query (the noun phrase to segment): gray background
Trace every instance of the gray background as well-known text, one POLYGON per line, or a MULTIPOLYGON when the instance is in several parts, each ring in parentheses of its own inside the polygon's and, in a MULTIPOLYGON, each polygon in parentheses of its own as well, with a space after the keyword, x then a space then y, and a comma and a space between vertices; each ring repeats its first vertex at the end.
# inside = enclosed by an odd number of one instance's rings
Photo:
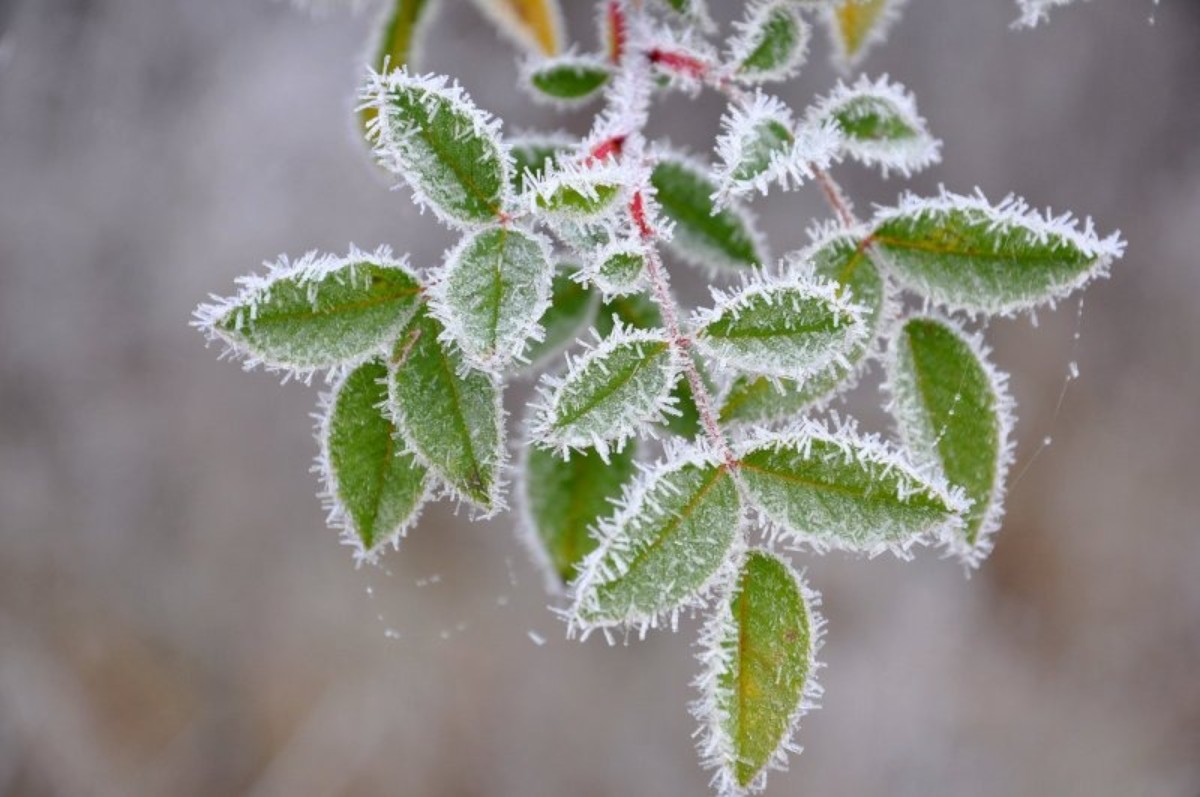
MULTIPOLYGON (((568 643, 507 521, 474 525, 438 506, 383 569, 356 571, 323 522, 309 472, 314 390, 218 362, 186 322, 196 303, 276 254, 389 244, 430 265, 453 240, 377 177, 354 137, 348 112, 370 16, 333 15, 315 20, 269 0, 12 0, 0 3, 0 795, 703 795, 707 788, 689 739, 693 624, 627 647, 568 643)), ((1192 0, 1094 0, 1031 32, 1009 32, 1009 1, 918 0, 866 68, 906 82, 945 145, 945 162, 912 185, 1022 193, 1035 203, 1096 216, 1102 229, 1122 228, 1131 246, 1111 279, 1089 290, 1076 345, 1077 301, 1039 319, 995 323, 988 334, 1021 402, 1019 469, 995 555, 973 578, 929 553, 913 562, 796 556, 822 594, 828 622, 824 709, 806 718, 791 772, 772 776, 772 795, 1200 795, 1200 494, 1196 463, 1200 433, 1200 268, 1200 13, 1192 0), (1083 373, 1058 404, 1069 361, 1083 373)), ((456 74, 479 101, 517 127, 582 127, 584 116, 555 117, 512 89, 514 56, 463 0, 446 0, 426 66, 456 74)), ((803 227, 827 214, 813 190, 758 204, 777 253, 803 243, 803 227)), ((710 95, 696 105, 673 99, 655 116, 654 129, 702 150, 715 134, 719 105, 710 95)), ((810 69, 782 95, 799 108, 833 79, 821 36, 810 69)), ((860 203, 891 200, 902 187, 849 165, 838 171, 860 203)), ((572 36, 591 46, 590 4, 570 0, 572 36)), ((677 267, 676 285, 697 296, 700 277, 677 267)))

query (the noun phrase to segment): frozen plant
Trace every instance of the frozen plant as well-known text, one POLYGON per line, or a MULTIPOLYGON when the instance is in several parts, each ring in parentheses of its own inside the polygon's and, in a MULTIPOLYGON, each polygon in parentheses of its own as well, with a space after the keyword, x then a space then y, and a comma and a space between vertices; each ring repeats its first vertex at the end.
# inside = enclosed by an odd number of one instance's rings
POLYGON ((387 250, 283 259, 197 310, 195 324, 248 368, 259 366, 306 380, 320 372, 334 387, 321 400, 317 465, 330 518, 360 562, 372 562, 406 535, 428 500, 450 499, 481 519, 504 512, 514 492, 523 536, 560 594, 569 637, 642 635, 692 612, 704 614, 696 702, 701 756, 722 796, 758 791, 792 746, 797 721, 821 694, 814 679, 823 627, 816 596, 792 567, 786 551, 911 555, 932 545, 976 568, 987 555, 1001 520, 1005 481, 1012 458, 1013 402, 978 328, 982 319, 1050 306, 1107 273, 1125 244, 1067 216, 1036 212, 1013 196, 993 203, 982 194, 902 195, 895 204, 858 216, 829 171, 845 159, 905 177, 938 162, 940 148, 907 89, 886 77, 840 83, 800 113, 764 89, 798 73, 809 52, 812 15, 827 19, 837 60, 848 68, 884 31, 899 3, 754 0, 724 37, 698 0, 604 0, 598 4, 600 52, 562 51, 558 11, 545 0, 495 0, 486 4, 521 40, 550 55, 530 56, 519 74, 533 95, 560 106, 600 106, 588 133, 510 136, 450 78, 410 72, 412 35, 427 24, 429 2, 398 0, 384 18, 374 65, 360 87, 360 120, 377 162, 411 189, 413 200, 462 237, 440 263, 417 267, 387 250), (710 161, 647 138, 644 130, 657 96, 709 90, 728 103, 710 161), (759 195, 811 186, 827 198, 832 219, 814 223, 809 246, 774 260, 746 205, 759 195), (894 440, 867 433, 824 409, 876 361, 884 365, 886 406, 897 422, 894 440), (684 308, 674 295, 664 253, 699 270, 712 284, 707 307, 684 308), (513 446, 502 397, 508 382, 542 372, 513 446))

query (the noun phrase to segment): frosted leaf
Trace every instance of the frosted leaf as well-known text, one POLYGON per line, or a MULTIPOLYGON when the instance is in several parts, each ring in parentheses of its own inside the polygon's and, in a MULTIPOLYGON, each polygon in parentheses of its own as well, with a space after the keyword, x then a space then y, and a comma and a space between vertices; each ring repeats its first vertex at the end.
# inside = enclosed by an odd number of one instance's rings
POLYGON ((343 540, 354 548, 358 561, 374 561, 388 544, 396 546, 407 531, 415 525, 431 483, 426 470, 411 454, 397 450, 402 446, 395 426, 384 410, 387 399, 387 368, 380 360, 371 360, 346 374, 325 402, 318 434, 321 450, 318 466, 324 488, 323 494, 331 525, 344 529, 343 540))
POLYGON ((812 29, 799 13, 800 6, 793 0, 758 0, 748 7, 745 20, 735 23, 736 35, 729 41, 729 54, 726 60, 731 66, 731 77, 746 83, 762 83, 786 80, 798 73, 807 56, 808 46, 812 29))
POLYGON ((780 539, 793 544, 807 543, 818 549, 835 548, 875 554, 889 549, 903 556, 912 545, 929 542, 962 527, 962 516, 970 505, 959 489, 949 487, 941 477, 922 470, 875 437, 859 435, 851 426, 831 430, 810 421, 783 432, 760 432, 738 446, 741 480, 754 506, 780 539))
POLYGON ((873 82, 865 76, 849 86, 839 82, 832 93, 808 112, 808 120, 815 125, 831 120, 843 134, 842 151, 865 165, 880 167, 885 177, 893 170, 907 176, 940 161, 941 142, 930 135, 925 120, 919 115, 914 98, 902 85, 890 82, 886 75, 873 82))
POLYGON ((672 618, 682 609, 695 603, 735 562, 742 519, 741 499, 728 467, 712 456, 697 451, 677 457, 642 475, 625 495, 616 513, 602 522, 598 530, 599 546, 585 559, 574 586, 575 601, 570 613, 570 627, 584 631, 613 626, 655 627, 663 617, 672 618))
POLYGON ((422 53, 422 37, 438 5, 437 0, 389 0, 376 28, 378 32, 373 47, 371 65, 376 72, 381 73, 402 67, 412 69, 422 53))
POLYGON ((560 220, 573 221, 593 221, 610 215, 621 207, 626 187, 634 178, 630 170, 611 161, 599 164, 583 165, 572 163, 561 164, 532 179, 526 177, 526 198, 531 212, 560 220))
POLYGON ((820 601, 785 561, 766 551, 752 550, 725 587, 702 632, 699 657, 703 670, 695 682, 702 695, 692 708, 702 727, 699 748, 705 766, 716 770, 713 781, 720 795, 736 795, 763 790, 768 769, 785 769, 787 750, 797 750, 790 743, 802 715, 814 707, 821 690, 815 683, 816 659, 823 622, 815 610, 820 601))
POLYGON ((880 209, 872 223, 874 246, 886 256, 889 268, 901 284, 947 309, 1003 315, 1057 301, 1098 277, 1106 276, 1111 262, 1122 256, 1125 245, 1117 232, 1103 239, 1096 234, 1089 218, 1081 229, 1069 214, 1057 217, 1032 212, 1023 201, 1010 196, 994 206, 981 195, 961 196, 945 192, 929 200, 906 194, 897 207, 880 209))
POLYGON ((646 285, 646 265, 644 247, 639 241, 617 240, 602 249, 596 254, 594 263, 587 273, 587 277, 602 293, 606 298, 640 292, 646 285))
POLYGON ((709 13, 706 0, 654 0, 655 4, 670 10, 702 31, 707 32, 711 31, 714 26, 712 19, 709 13))
POLYGON ((964 561, 976 566, 991 549, 990 535, 999 528, 1003 514, 1004 481, 1012 460, 1013 402, 1007 389, 1007 377, 990 365, 982 339, 965 332, 946 318, 920 317, 907 320, 894 337, 888 370, 889 380, 887 387, 902 436, 913 457, 934 467, 973 502, 962 527, 947 543, 964 561))
POLYGON ((738 202, 729 202, 719 210, 712 199, 718 190, 707 165, 674 151, 659 153, 651 179, 662 214, 674 224, 673 234, 667 245, 670 250, 689 263, 704 268, 736 270, 767 263, 770 257, 765 240, 756 227, 749 211, 738 202))
POLYGON ((574 277, 577 270, 574 266, 560 265, 552 280, 551 301, 538 323, 544 332, 542 340, 530 340, 524 354, 531 362, 531 368, 535 369, 570 345, 584 329, 595 320, 599 299, 597 294, 574 277))
POLYGON ((539 333, 538 321, 548 307, 553 273, 546 241, 533 233, 509 226, 487 228, 468 235, 446 258, 446 264, 431 295, 430 309, 446 329, 448 339, 456 344, 472 364, 485 369, 502 367, 523 354, 527 340, 539 333))
POLYGON ((364 361, 390 343, 415 313, 422 300, 422 288, 405 260, 394 260, 386 248, 369 254, 353 249, 346 257, 318 256, 312 252, 293 264, 283 258, 268 267, 267 274, 240 278, 238 295, 217 299, 196 309, 192 324, 227 347, 227 352, 244 360, 248 369, 259 365, 306 375, 315 370, 364 361))
POLYGON ((509 151, 513 162, 512 179, 512 187, 517 194, 524 194, 533 181, 526 182, 526 173, 530 174, 535 179, 545 174, 548 169, 552 169, 561 157, 573 151, 578 144, 577 140, 565 133, 549 133, 521 135, 508 141, 509 151))
POLYGON ((553 453, 529 444, 525 449, 525 463, 521 470, 523 485, 519 492, 526 540, 550 574, 549 582, 556 588, 562 588, 576 577, 578 564, 597 546, 592 529, 613 511, 613 506, 636 475, 635 461, 636 447, 632 442, 607 454, 607 462, 594 450, 572 452, 566 460, 553 453))
POLYGON ((523 79, 535 98, 549 101, 565 107, 577 106, 597 97, 612 76, 612 67, 597 57, 572 53, 548 59, 536 59, 528 61, 523 71, 523 79))
POLYGON ((740 376, 732 382, 721 403, 720 416, 721 423, 777 421, 790 417, 824 401, 851 385, 875 350, 881 329, 888 320, 888 285, 870 257, 866 244, 867 230, 836 227, 820 234, 808 248, 784 258, 785 268, 792 273, 812 273, 819 278, 837 283, 840 293, 862 308, 866 334, 845 356, 846 363, 833 362, 801 381, 763 377, 740 376))
POLYGON ((678 356, 662 331, 634 331, 617 328, 612 335, 577 359, 568 355, 568 371, 564 378, 545 376, 539 386, 543 404, 536 411, 531 429, 535 440, 545 447, 562 450, 596 447, 604 457, 610 448, 632 437, 649 424, 661 421, 665 412, 672 408, 670 393, 679 373, 678 356))
POLYGON ((562 15, 559 0, 474 0, 476 5, 489 17, 508 38, 528 51, 546 56, 554 56, 561 51, 565 39, 562 15))
POLYGON ((444 77, 411 75, 403 68, 385 75, 371 71, 360 95, 362 109, 378 114, 368 123, 367 134, 380 165, 405 179, 412 189, 415 202, 431 209, 442 221, 461 226, 497 220, 509 198, 510 161, 500 137, 500 123, 476 107, 457 85, 449 85, 444 77))
POLYGON ((714 306, 696 312, 692 320, 696 344, 701 351, 721 364, 744 372, 800 380, 817 373, 833 363, 849 368, 847 356, 864 341, 868 332, 861 308, 840 294, 835 283, 817 279, 808 274, 798 273, 779 278, 757 277, 732 294, 713 290, 714 306))
POLYGON ((443 327, 430 313, 422 311, 398 340, 389 358, 389 409, 411 453, 437 477, 451 496, 471 504, 489 516, 503 509, 502 478, 506 456, 500 383, 493 375, 468 369, 458 352, 442 343, 443 327))
POLYGON ((784 189, 797 186, 814 176, 814 167, 825 169, 837 157, 841 138, 834 126, 828 125, 796 127, 790 110, 779 100, 758 92, 749 100, 732 102, 721 121, 722 133, 717 141, 718 166, 714 174, 718 187, 714 201, 721 207, 732 197, 740 197, 756 191, 766 194, 771 184, 777 183, 784 189))
POLYGON ((834 45, 834 61, 843 71, 847 71, 859 64, 873 46, 885 40, 890 29, 898 18, 906 0, 841 0, 828 6, 825 15, 828 29, 834 45))

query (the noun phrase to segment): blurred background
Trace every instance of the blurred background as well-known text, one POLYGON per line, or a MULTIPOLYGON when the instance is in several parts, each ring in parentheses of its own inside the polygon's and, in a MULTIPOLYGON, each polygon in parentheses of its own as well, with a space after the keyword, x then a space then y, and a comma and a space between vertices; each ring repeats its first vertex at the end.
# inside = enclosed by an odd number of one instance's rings
MULTIPOLYGON (((372 15, 309 16, 268 0, 0 0, 0 795, 288 795, 706 795, 690 737, 695 622, 629 646, 567 642, 508 519, 477 525, 439 505, 382 568, 355 569, 313 497, 311 418, 318 391, 219 361, 187 323, 193 306, 276 254, 390 244, 428 266, 453 239, 377 175, 356 138, 349 111, 372 15)), ((912 562, 795 556, 825 600, 824 709, 805 718, 790 772, 771 776, 770 795, 1200 795, 1200 311, 1200 6, 1190 0, 1100 0, 1061 11, 1037 31, 1010 32, 1011 1, 917 0, 865 68, 908 84, 944 145, 944 162, 911 186, 1023 194, 1035 204, 1096 216, 1101 230, 1122 229, 1130 248, 1110 279, 1039 319, 995 322, 987 333, 1020 401, 1019 446, 1007 520, 992 558, 972 577, 928 551, 912 562), (1072 361, 1082 376, 1062 393, 1072 361)), ((444 0, 424 66, 454 75, 511 129, 585 129, 586 115, 554 116, 512 88, 516 56, 465 0, 444 0)), ((801 245, 808 222, 828 215, 814 190, 757 203, 777 254, 801 245)), ((709 95, 694 105, 675 97, 655 113, 654 132, 706 152, 721 108, 709 95)), ((817 36, 810 68, 781 95, 797 108, 833 82, 825 38, 817 36)), ((862 206, 892 200, 903 186, 848 164, 838 174, 862 206)), ((592 47, 591 3, 568 0, 571 38, 592 47)), ((872 378, 846 409, 883 429, 872 378)), ((704 295, 700 276, 676 266, 676 285, 689 297, 704 295)))

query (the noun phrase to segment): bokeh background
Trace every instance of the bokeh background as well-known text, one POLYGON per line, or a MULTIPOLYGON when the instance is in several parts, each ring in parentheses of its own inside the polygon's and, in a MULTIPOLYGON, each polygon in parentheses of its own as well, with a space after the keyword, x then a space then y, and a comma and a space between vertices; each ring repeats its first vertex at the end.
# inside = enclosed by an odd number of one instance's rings
MULTIPOLYGON (((268 0, 0 0, 0 795, 288 795, 706 795, 690 739, 694 624, 628 646, 567 642, 508 519, 477 525, 439 505, 381 569, 355 570, 313 498, 311 418, 317 390, 220 362, 187 323, 194 305, 275 254, 390 244, 428 266, 453 240, 370 167, 348 116, 371 15, 310 16, 268 0)), ((1038 319, 995 322, 988 333, 1020 403, 1018 475, 994 556, 973 577, 929 552, 912 562, 795 556, 825 600, 824 708, 805 719, 790 772, 771 776, 771 795, 1200 795, 1200 56, 1200 6, 1190 0, 1099 0, 1062 11, 1037 31, 1010 32, 1011 1, 917 0, 866 68, 909 84, 944 145, 945 162, 912 186, 1022 193, 1036 205, 1075 210, 1127 235, 1130 251, 1111 279, 1038 319), (1082 375, 1062 393, 1071 361, 1082 375)), ((455 75, 511 128, 585 128, 585 116, 556 117, 513 89, 514 55, 464 0, 444 0, 425 66, 455 75)), ((757 203, 777 253, 802 244, 804 226, 827 213, 813 190, 757 203)), ((721 109, 711 95, 694 104, 673 98, 655 116, 654 131, 705 152, 721 109)), ((799 108, 833 81, 825 40, 818 36, 811 66, 782 96, 799 108)), ((902 188, 848 164, 838 172, 860 204, 893 199, 902 188)), ((591 47, 591 3, 568 0, 571 36, 591 47)), ((871 379, 847 409, 882 428, 871 379)), ((677 267, 675 284, 688 296, 702 296, 701 277, 677 267)))

